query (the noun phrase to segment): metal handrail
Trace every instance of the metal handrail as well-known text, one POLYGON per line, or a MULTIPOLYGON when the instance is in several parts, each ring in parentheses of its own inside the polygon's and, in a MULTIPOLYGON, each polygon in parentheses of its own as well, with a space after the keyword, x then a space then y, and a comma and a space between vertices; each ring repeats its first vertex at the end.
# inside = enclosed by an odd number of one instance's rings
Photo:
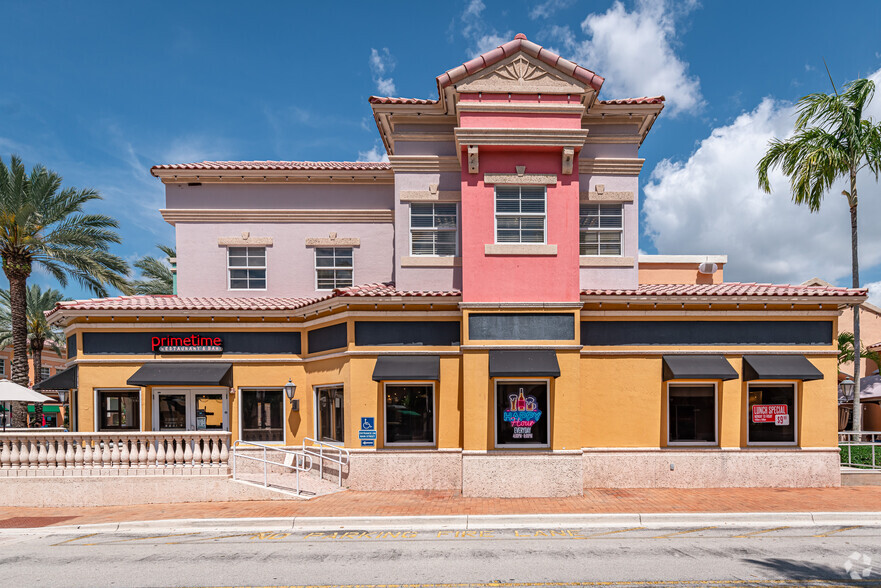
POLYGON ((236 462, 237 458, 248 459, 254 461, 262 462, 264 471, 264 487, 268 487, 268 464, 277 465, 292 469, 296 472, 296 493, 300 496, 300 471, 310 471, 313 466, 313 462, 312 457, 304 452, 281 448, 277 446, 254 442, 238 440, 233 444, 233 464, 232 471, 233 479, 236 480, 236 462), (294 456, 292 464, 281 462, 277 462, 266 459, 267 455, 267 450, 294 456), (263 449, 263 458, 256 457, 248 455, 239 455, 237 451, 238 448, 245 445, 256 447, 263 449), (302 458, 302 467, 299 459, 302 458), (308 458, 308 466, 305 464, 308 458))
POLYGON ((302 450, 305 455, 316 456, 319 458, 319 464, 320 476, 323 480, 323 466, 324 458, 333 463, 338 464, 339 486, 342 487, 342 468, 349 464, 350 455, 350 451, 338 445, 317 440, 313 438, 304 437, 303 441, 302 450), (325 446, 336 453, 336 455, 325 456, 324 451, 325 446), (306 445, 307 440, 313 445, 311 446, 306 445), (317 453, 312 446, 318 446, 317 453))
POLYGON ((839 448, 847 447, 847 461, 841 460, 841 466, 875 470, 881 469, 881 465, 876 461, 876 449, 881 448, 881 431, 839 431, 839 448), (853 463, 853 447, 865 447, 869 447, 871 455, 871 464, 853 463), (862 437, 868 437, 864 441, 862 437))

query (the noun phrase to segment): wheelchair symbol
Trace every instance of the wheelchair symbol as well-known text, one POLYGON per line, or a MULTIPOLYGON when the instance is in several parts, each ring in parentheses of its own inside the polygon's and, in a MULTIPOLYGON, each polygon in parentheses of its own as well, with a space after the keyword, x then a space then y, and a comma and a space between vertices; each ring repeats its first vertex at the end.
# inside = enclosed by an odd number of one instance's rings
POLYGON ((362 417, 361 430, 374 430, 374 417, 362 417))

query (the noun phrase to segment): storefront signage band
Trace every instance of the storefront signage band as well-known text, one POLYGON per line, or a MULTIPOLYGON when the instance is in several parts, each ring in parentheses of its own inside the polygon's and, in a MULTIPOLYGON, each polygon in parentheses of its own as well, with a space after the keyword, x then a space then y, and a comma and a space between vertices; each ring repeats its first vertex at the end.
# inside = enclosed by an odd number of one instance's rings
POLYGON ((155 336, 151 338, 151 348, 154 353, 218 353, 223 351, 223 343, 220 337, 214 337, 192 334, 183 337, 179 336, 173 336, 161 337, 155 336))

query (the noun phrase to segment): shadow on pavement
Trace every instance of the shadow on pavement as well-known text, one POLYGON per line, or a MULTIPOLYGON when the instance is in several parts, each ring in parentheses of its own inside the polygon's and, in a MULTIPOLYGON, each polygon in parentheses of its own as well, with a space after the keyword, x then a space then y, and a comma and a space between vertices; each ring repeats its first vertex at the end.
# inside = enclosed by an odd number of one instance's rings
POLYGON ((859 579, 853 579, 850 574, 845 568, 846 556, 843 556, 841 566, 830 566, 804 561, 777 558, 761 559, 745 559, 744 561, 761 567, 774 574, 792 580, 833 580, 838 585, 869 586, 881 586, 881 579, 877 571, 872 571, 866 578, 859 575, 866 569, 872 569, 859 561, 851 561, 851 571, 857 574, 859 579))

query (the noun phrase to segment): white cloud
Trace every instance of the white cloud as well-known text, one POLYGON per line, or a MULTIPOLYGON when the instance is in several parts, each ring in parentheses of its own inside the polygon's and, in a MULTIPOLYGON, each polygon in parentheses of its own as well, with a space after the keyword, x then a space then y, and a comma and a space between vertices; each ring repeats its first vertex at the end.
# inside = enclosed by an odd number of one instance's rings
POLYGON ((376 85, 378 94, 385 96, 393 96, 396 92, 396 87, 393 79, 390 75, 387 77, 383 77, 392 72, 395 66, 395 61, 388 48, 384 48, 380 51, 372 47, 369 62, 371 72, 373 76, 373 80, 376 85))
MULTIPOLYGON (((793 131, 793 105, 766 98, 753 110, 741 115, 729 125, 717 128, 701 142, 694 153, 684 162, 662 161, 656 166, 644 188, 644 228, 661 254, 729 254, 724 276, 730 281, 799 283, 816 276, 831 282, 850 283, 851 263, 849 210, 842 193, 843 183, 828 191, 819 213, 814 213, 792 202, 788 179, 778 170, 771 174, 772 194, 766 194, 757 187, 756 165, 765 152, 771 137, 786 137, 793 131)), ((881 231, 871 229, 876 220, 881 216, 881 187, 870 174, 863 172, 858 179, 860 227, 860 263, 863 271, 881 263, 881 231)), ((881 114, 881 100, 876 100, 866 113, 877 120, 881 114)), ((871 76, 878 82, 881 78, 880 70, 871 76)))
POLYGON ((388 162, 389 160, 388 155, 384 148, 378 143, 370 149, 366 151, 358 151, 358 161, 375 162, 388 162))
POLYGON ((863 285, 869 289, 868 302, 877 306, 881 307, 881 281, 877 281, 863 285))
POLYGON ((468 52, 471 57, 475 57, 492 49, 512 39, 514 34, 511 30, 500 33, 483 19, 483 12, 486 7, 482 0, 470 0, 461 16, 461 26, 460 30, 463 36, 470 44, 468 52))
POLYGON ((579 39, 567 26, 555 26, 545 31, 552 43, 561 43, 564 55, 570 56, 572 60, 604 77, 603 95, 608 98, 666 95, 669 115, 675 116, 686 112, 694 113, 702 109, 703 103, 699 78, 690 74, 688 64, 677 55, 675 48, 680 21, 696 6, 696 2, 673 3, 656 0, 640 0, 632 11, 628 11, 620 1, 616 1, 606 12, 589 14, 580 26, 587 39, 579 39))
POLYGON ((560 10, 566 9, 573 4, 574 0, 546 0, 543 2, 535 5, 529 13, 529 17, 533 20, 540 18, 546 19, 551 17, 560 10))

